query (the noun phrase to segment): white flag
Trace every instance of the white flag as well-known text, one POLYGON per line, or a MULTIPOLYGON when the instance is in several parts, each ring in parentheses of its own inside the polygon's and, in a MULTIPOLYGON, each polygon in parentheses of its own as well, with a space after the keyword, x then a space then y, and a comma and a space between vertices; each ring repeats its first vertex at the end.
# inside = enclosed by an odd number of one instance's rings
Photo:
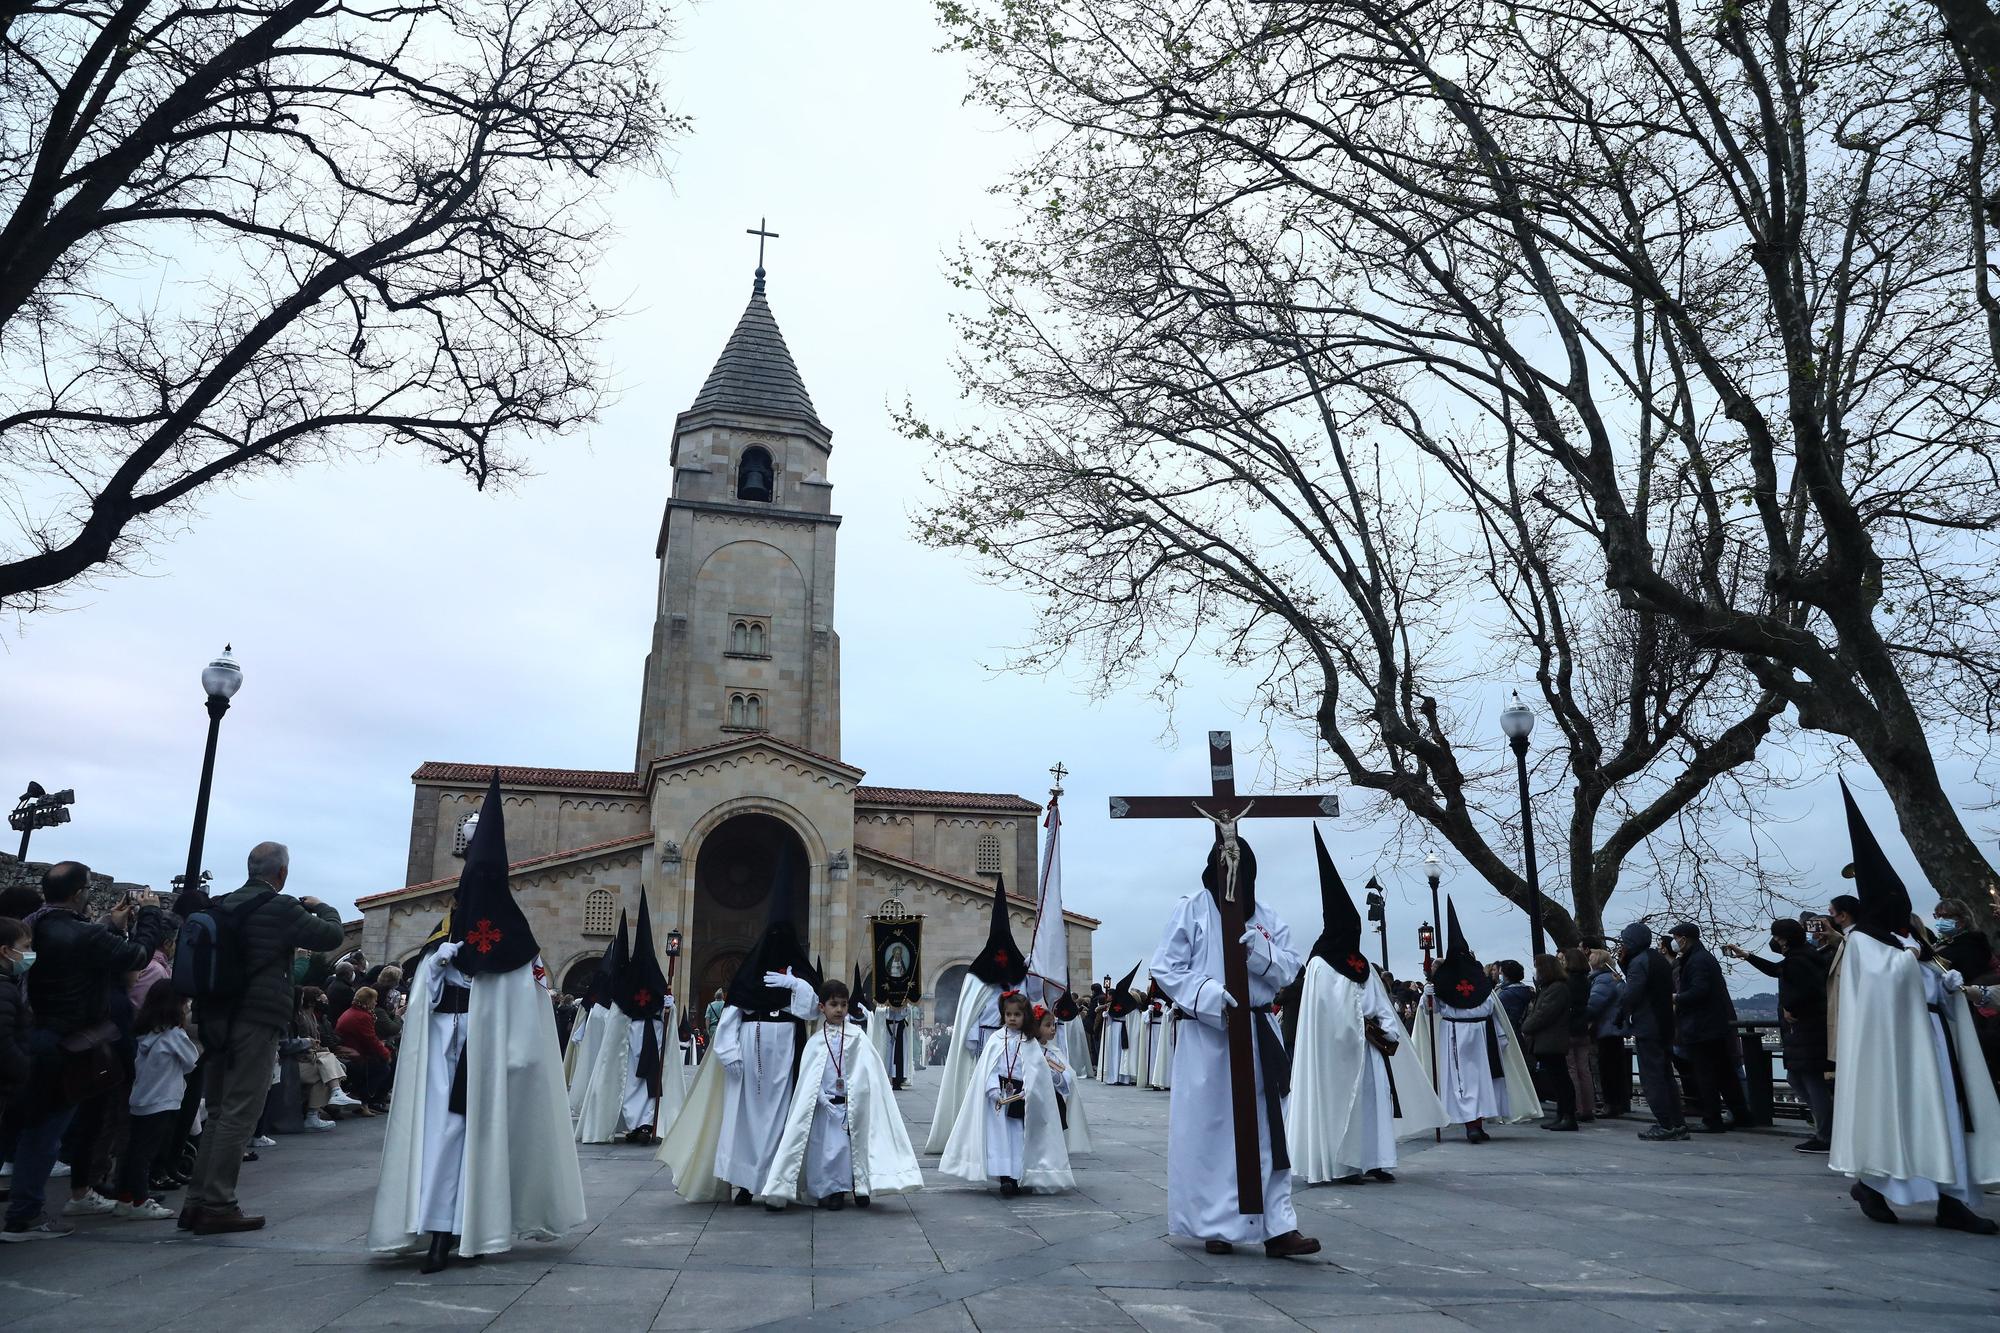
POLYGON ((1052 796, 1045 821, 1047 833, 1039 890, 1039 911, 1028 961, 1030 976, 1024 987, 1031 1000, 1051 1006, 1068 988, 1067 934, 1064 922, 1059 844, 1060 820, 1057 798, 1052 796))

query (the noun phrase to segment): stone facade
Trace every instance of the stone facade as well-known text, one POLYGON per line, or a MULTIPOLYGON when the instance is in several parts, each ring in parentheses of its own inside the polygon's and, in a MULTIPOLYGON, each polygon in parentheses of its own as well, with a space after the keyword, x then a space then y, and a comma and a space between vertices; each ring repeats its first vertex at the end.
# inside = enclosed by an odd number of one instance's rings
MULTIPOLYGON (((837 528, 830 481, 831 434, 819 420, 765 301, 761 271, 749 306, 693 406, 676 420, 672 444, 673 483, 654 552, 660 564, 654 632, 643 679, 635 763, 631 770, 500 769, 513 883, 558 985, 588 974, 623 911, 635 915, 642 891, 650 900, 658 947, 673 928, 685 938, 678 990, 697 1008, 760 933, 774 894, 791 893, 809 945, 833 977, 848 978, 870 949, 865 920, 890 896, 925 918, 924 989, 935 998, 985 941, 995 883, 1008 885, 1017 942, 1026 950, 1032 938, 1041 807, 1016 795, 862 786, 863 771, 840 758, 839 639, 833 628, 837 528)), ((405 888, 362 899, 362 947, 372 957, 403 957, 428 935, 455 888, 462 821, 480 807, 491 768, 430 762, 417 769, 405 888)), ((1092 918, 1065 914, 1072 979, 1088 984, 1092 918)))

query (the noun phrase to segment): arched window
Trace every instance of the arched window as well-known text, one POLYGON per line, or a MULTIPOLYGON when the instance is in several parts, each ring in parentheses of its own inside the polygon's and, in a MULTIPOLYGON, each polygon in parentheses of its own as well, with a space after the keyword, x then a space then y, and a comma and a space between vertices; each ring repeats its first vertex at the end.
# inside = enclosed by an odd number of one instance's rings
POLYGON ((1002 869, 1000 841, 994 834, 981 834, 976 843, 976 872, 982 874, 999 874, 1002 869))
POLYGON ((730 652, 746 654, 751 652, 752 628, 748 622, 738 619, 732 626, 730 640, 730 652))
POLYGON ((735 727, 743 727, 747 725, 746 720, 747 712, 745 695, 738 693, 730 695, 728 715, 728 725, 735 727))
POLYGON ((763 704, 760 696, 755 694, 746 696, 746 725, 753 729, 760 729, 764 726, 763 713, 763 704))
POLYGON ((766 652, 765 628, 760 622, 747 626, 747 650, 751 655, 763 656, 766 652))
POLYGON ((583 930, 586 935, 609 936, 615 929, 617 903, 614 894, 608 890, 600 888, 589 892, 585 898, 583 930))
POLYGON ((739 500, 770 503, 774 494, 774 465, 770 453, 761 447, 753 446, 744 451, 740 461, 736 495, 739 500))

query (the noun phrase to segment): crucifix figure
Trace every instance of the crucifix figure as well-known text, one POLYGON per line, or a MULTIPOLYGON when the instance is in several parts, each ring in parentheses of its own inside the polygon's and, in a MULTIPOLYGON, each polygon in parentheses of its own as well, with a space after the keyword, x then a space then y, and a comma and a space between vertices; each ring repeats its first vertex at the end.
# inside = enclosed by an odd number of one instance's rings
POLYGON ((1229 997, 1223 1020, 1226 1038, 1231 1125, 1233 1129, 1237 1212, 1247 1216, 1265 1213, 1263 1162, 1260 1147, 1260 1116, 1268 1117, 1271 1107, 1258 1105, 1257 1057, 1250 980, 1250 946, 1245 940, 1259 933, 1248 925, 1247 901, 1253 894, 1244 892, 1247 847, 1238 836, 1238 824, 1245 818, 1322 818, 1339 814, 1337 796, 1260 795, 1244 799, 1236 793, 1231 735, 1225 731, 1209 732, 1211 793, 1207 796, 1112 797, 1109 810, 1113 819, 1207 819, 1215 826, 1217 843, 1213 860, 1220 881, 1215 895, 1222 933, 1222 985, 1229 997))

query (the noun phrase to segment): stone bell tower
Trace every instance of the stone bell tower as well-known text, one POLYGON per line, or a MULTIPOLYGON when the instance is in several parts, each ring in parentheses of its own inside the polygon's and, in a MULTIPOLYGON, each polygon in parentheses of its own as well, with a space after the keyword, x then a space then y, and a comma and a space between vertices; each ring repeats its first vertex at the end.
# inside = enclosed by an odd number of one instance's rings
POLYGON ((837 516, 831 512, 831 433, 820 420, 766 300, 766 270, 759 264, 748 305, 693 404, 675 420, 672 439, 673 481, 655 551, 660 563, 655 630, 645 669, 635 767, 643 771, 654 758, 763 732, 824 756, 840 757, 839 644, 833 629, 837 516))

